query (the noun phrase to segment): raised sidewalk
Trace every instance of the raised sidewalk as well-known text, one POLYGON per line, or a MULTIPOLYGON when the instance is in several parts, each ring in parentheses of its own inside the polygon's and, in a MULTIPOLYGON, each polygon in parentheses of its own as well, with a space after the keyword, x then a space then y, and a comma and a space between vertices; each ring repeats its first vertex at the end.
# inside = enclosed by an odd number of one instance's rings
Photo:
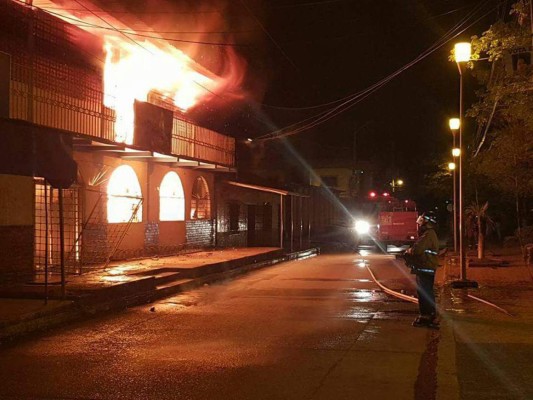
POLYGON ((61 288, 55 281, 49 285, 48 302, 44 302, 44 287, 40 285, 22 285, 0 288, 0 343, 37 331, 44 330, 71 321, 108 311, 146 303, 212 282, 225 279, 248 271, 288 260, 310 256, 318 253, 317 248, 288 254, 279 248, 266 248, 244 248, 203 251, 169 257, 140 259, 131 261, 113 263, 105 269, 67 277, 65 297, 61 297, 61 288))

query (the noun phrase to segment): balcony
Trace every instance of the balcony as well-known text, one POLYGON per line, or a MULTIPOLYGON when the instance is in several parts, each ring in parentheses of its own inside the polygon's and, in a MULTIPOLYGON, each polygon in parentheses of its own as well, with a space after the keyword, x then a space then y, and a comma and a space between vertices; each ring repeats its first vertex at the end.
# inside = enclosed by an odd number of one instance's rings
MULTIPOLYGON (((116 118, 115 111, 104 105, 102 69, 99 63, 76 48, 75 44, 69 41, 71 27, 66 27, 66 23, 43 13, 30 14, 27 9, 17 4, 0 11, 0 24, 5 24, 0 30, 0 52, 7 53, 8 57, 3 57, 10 67, 9 86, 9 118, 25 121, 70 133, 76 136, 106 143, 121 143, 116 140, 115 131, 116 118), (29 36, 30 26, 34 34, 29 36)), ((163 104, 155 93, 150 93, 148 102, 167 109, 172 112, 173 118, 170 149, 171 155, 182 159, 208 163, 227 168, 235 167, 235 139, 199 126, 185 120, 183 114, 171 104, 163 104)), ((9 68, 4 68, 2 74, 9 73, 9 68)), ((6 79, 5 74, 0 79, 6 79)))

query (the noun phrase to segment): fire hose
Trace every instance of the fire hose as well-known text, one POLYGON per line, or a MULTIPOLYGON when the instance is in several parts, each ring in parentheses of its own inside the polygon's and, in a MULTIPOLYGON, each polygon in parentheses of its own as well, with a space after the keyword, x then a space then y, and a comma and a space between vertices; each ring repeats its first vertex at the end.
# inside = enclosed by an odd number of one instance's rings
POLYGON ((513 316, 513 315, 504 309, 490 302, 475 296, 468 294, 468 297, 483 303, 492 307, 504 313, 509 316, 513 316))
POLYGON ((415 304, 418 304, 418 299, 412 296, 407 295, 393 290, 388 288, 379 282, 371 269, 368 265, 365 265, 371 276, 373 280, 384 292, 393 296, 409 302, 411 302, 415 304))
MULTIPOLYGON (((412 296, 407 295, 393 290, 388 288, 379 282, 371 269, 368 265, 364 265, 370 274, 374 282, 386 293, 393 296, 406 301, 411 302, 418 305, 418 299, 412 296)), ((472 295, 468 294, 467 296, 470 298, 490 306, 509 316, 513 316, 513 315, 501 307, 500 307, 495 304, 488 301, 472 295)))

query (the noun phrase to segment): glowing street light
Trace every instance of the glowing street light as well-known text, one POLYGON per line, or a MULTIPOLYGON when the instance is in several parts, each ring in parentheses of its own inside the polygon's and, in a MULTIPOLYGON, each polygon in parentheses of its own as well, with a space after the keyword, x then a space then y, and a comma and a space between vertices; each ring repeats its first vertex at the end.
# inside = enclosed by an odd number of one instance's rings
POLYGON ((459 118, 450 118, 449 121, 449 128, 453 131, 459 130, 461 123, 459 118))
POLYGON ((453 147, 452 152, 453 157, 459 157, 461 154, 461 150, 458 148, 454 148, 453 147))
MULTIPOLYGON (((459 152, 458 161, 459 159, 458 172, 459 179, 458 188, 458 200, 459 222, 457 231, 459 239, 459 252, 460 274, 460 280, 452 283, 452 287, 458 288, 477 287, 477 282, 467 280, 467 275, 466 262, 464 248, 464 242, 463 203, 463 198, 462 147, 463 110, 463 68, 462 64, 468 63, 471 59, 471 44, 467 42, 456 43, 454 50, 454 56, 458 69, 460 78, 459 107, 459 122, 458 126, 459 136, 459 141, 458 146, 459 152)), ((455 147, 455 132, 457 129, 457 121, 454 121, 452 126, 452 121, 450 120, 450 127, 452 130, 454 138, 454 149, 455 147)), ((456 209, 455 204, 455 193, 454 196, 454 210, 456 209)), ((454 173, 454 189, 455 187, 455 171, 454 173)), ((455 242, 453 247, 456 247, 455 242)))
POLYGON ((455 60, 457 63, 470 61, 471 57, 471 44, 468 42, 459 42, 461 43, 456 43, 454 47, 454 54, 455 60))
POLYGON ((400 188, 404 185, 404 181, 401 179, 393 179, 390 183, 392 190, 393 194, 398 187, 398 189, 400 188))
MULTIPOLYGON (((449 163, 448 169, 452 172, 453 186, 453 233, 454 253, 458 254, 457 253, 458 243, 457 220, 457 186, 456 167, 456 163, 449 163)), ((456 146, 456 133, 461 127, 461 119, 456 117, 449 119, 449 127, 452 132, 453 138, 453 146, 452 155, 456 157, 460 156, 460 150, 456 146), (454 155, 457 153, 456 149, 458 149, 458 155, 454 155)))

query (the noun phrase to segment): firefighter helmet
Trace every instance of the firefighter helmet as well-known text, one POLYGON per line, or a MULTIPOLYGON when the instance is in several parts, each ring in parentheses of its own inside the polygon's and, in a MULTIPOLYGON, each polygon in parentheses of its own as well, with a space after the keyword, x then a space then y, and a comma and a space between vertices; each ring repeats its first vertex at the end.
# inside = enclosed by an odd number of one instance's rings
POLYGON ((434 213, 430 211, 431 212, 427 212, 420 215, 417 220, 417 224, 421 226, 426 224, 429 223, 436 225, 437 221, 436 217, 434 213))

